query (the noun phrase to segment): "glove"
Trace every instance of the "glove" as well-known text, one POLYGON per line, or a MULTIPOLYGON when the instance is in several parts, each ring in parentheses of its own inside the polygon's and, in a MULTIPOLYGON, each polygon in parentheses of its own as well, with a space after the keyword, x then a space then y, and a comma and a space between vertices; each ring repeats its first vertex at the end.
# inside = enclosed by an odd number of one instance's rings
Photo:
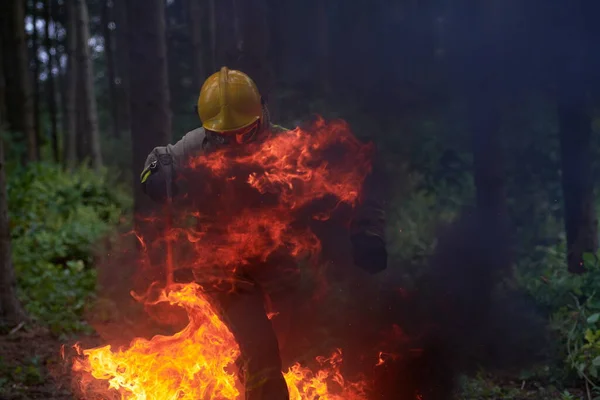
POLYGON ((359 233, 351 236, 352 251, 355 265, 372 274, 376 274, 386 269, 388 256, 384 241, 380 237, 363 233, 359 233))
POLYGON ((169 196, 173 197, 177 194, 176 190, 177 188, 174 182, 174 172, 170 160, 161 160, 162 162, 154 159, 141 174, 141 180, 144 193, 148 195, 155 202, 162 204, 166 203, 169 196), (168 194, 167 185, 171 185, 170 193, 168 194))

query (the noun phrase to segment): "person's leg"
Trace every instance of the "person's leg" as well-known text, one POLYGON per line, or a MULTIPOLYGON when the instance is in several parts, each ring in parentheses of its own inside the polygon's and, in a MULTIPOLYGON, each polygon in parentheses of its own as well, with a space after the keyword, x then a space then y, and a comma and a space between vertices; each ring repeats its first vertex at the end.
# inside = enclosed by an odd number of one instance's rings
POLYGON ((289 400, 289 393, 282 372, 282 364, 279 352, 278 343, 273 327, 267 316, 265 309, 263 292, 257 284, 249 281, 236 285, 236 290, 220 293, 214 296, 215 303, 221 314, 223 319, 233 334, 240 348, 241 354, 241 361, 246 391, 245 400, 289 400))

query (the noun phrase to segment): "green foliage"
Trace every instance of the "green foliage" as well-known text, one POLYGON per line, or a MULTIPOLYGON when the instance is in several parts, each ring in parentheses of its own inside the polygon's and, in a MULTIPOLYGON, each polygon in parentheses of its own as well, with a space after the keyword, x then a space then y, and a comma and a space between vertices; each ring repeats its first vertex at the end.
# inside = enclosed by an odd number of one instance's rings
POLYGON ((566 378, 574 374, 585 381, 594 393, 600 396, 600 278, 600 265, 598 261, 599 254, 586 254, 584 258, 586 273, 579 275, 569 274, 565 264, 565 245, 564 240, 555 247, 546 249, 546 254, 539 263, 530 262, 528 266, 518 269, 518 282, 532 294, 540 305, 544 306, 550 316, 551 326, 557 335, 566 369, 566 378))
POLYGON ((509 380, 505 381, 501 381, 492 378, 482 373, 478 373, 475 377, 470 378, 466 377, 462 377, 460 381, 461 392, 457 399, 462 400, 482 400, 486 399, 495 400, 523 400, 527 399, 532 400, 573 400, 581 398, 579 394, 574 394, 574 391, 566 390, 561 391, 552 385, 546 385, 540 382, 522 379, 513 381, 509 380))
MULTIPOLYGON (((389 211, 388 236, 393 245, 389 247, 391 256, 398 260, 405 261, 420 265, 424 262, 435 246, 435 238, 437 229, 441 223, 450 222, 456 215, 458 207, 443 207, 440 200, 444 195, 443 191, 435 192, 424 189, 413 188, 406 198, 396 198, 392 204, 389 211)), ((419 179, 415 177, 414 182, 419 179)))
POLYGON ((34 385, 42 383, 44 380, 44 373, 42 369, 42 364, 38 357, 33 357, 18 365, 12 365, 4 361, 3 357, 0 357, 0 395, 3 391, 3 387, 10 384, 15 385, 34 385))
POLYGON ((86 327, 81 320, 82 312, 95 287, 94 253, 95 247, 103 236, 109 233, 118 222, 124 209, 130 207, 127 197, 109 178, 106 172, 98 173, 86 168, 81 168, 71 173, 64 171, 60 166, 49 164, 33 164, 24 169, 19 169, 10 174, 8 180, 9 212, 11 228, 13 259, 19 286, 19 293, 29 313, 56 332, 75 331, 86 327))

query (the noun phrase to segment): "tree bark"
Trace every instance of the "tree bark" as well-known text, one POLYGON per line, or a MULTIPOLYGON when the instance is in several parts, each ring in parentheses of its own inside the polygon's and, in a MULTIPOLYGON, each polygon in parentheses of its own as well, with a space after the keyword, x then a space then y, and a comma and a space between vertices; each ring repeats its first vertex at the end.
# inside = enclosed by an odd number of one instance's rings
POLYGON ((503 53, 506 30, 503 24, 505 20, 486 4, 472 0, 464 0, 455 7, 454 29, 457 36, 454 37, 456 63, 454 67, 468 106, 468 118, 473 154, 473 171, 476 190, 477 207, 486 217, 505 228, 508 223, 508 217, 502 144, 500 138, 501 112, 509 95, 504 87, 506 82, 505 67, 503 53))
POLYGON ((87 5, 85 0, 76 0, 77 17, 78 63, 81 74, 82 82, 83 100, 82 105, 85 124, 85 132, 79 132, 79 139, 83 139, 84 147, 86 156, 91 162, 92 167, 97 170, 102 167, 102 157, 100 145, 100 138, 98 124, 97 105, 94 88, 94 76, 93 67, 89 45, 89 17, 87 5))
POLYGON ((134 209, 137 216, 143 215, 151 205, 141 190, 139 176, 147 156, 155 146, 168 144, 171 140, 171 126, 170 95, 168 81, 165 17, 164 2, 160 0, 129 0, 127 9, 129 18, 130 42, 130 58, 131 130, 131 135, 133 154, 133 165, 134 209))
POLYGON ((212 71, 217 71, 219 67, 218 66, 219 64, 217 50, 217 9, 216 0, 209 0, 209 18, 210 40, 211 59, 212 65, 212 71))
POLYGON ((205 10, 199 1, 189 0, 187 4, 189 8, 188 11, 189 18, 188 23, 190 31, 191 44, 192 60, 193 69, 192 70, 194 86, 198 92, 198 94, 203 83, 207 76, 204 66, 205 53, 203 44, 202 29, 204 22, 204 14, 205 10))
POLYGON ((77 59, 77 41, 76 9, 73 1, 66 1, 66 15, 67 19, 66 34, 66 42, 67 68, 65 76, 65 126, 64 149, 64 159, 66 167, 70 169, 74 168, 77 162, 77 143, 78 139, 77 130, 77 114, 75 108, 77 97, 78 66, 77 59))
POLYGON ((234 0, 235 13, 239 26, 236 30, 236 43, 239 54, 239 61, 236 60, 234 67, 237 65, 254 80, 262 94, 266 97, 272 88, 273 80, 273 72, 268 61, 269 39, 270 41, 269 28, 267 18, 267 5, 265 0, 234 0))
POLYGON ((120 115, 119 119, 122 127, 129 133, 131 125, 130 118, 129 60, 129 31, 127 15, 127 0, 120 0, 113 3, 115 15, 116 31, 117 79, 116 82, 120 115))
POLYGON ((330 93, 331 89, 330 79, 329 44, 329 19, 327 9, 327 0, 317 0, 316 9, 317 35, 318 60, 319 60, 318 66, 319 72, 320 93, 326 95, 330 93))
POLYGON ((47 95, 48 103, 48 109, 51 125, 51 140, 53 157, 55 162, 59 162, 58 136, 57 113, 57 109, 55 83, 55 79, 53 71, 55 57, 52 53, 52 39, 50 35, 50 31, 49 26, 51 22, 51 0, 45 0, 44 5, 45 31, 45 46, 48 57, 47 95))
POLYGON ((240 43, 235 42, 240 38, 236 36, 236 27, 240 12, 236 6, 235 0, 211 0, 210 4, 212 41, 211 42, 214 64, 213 72, 217 71, 223 66, 227 66, 232 69, 240 69, 240 52, 239 47, 240 43))
POLYGON ((113 23, 111 12, 114 6, 113 0, 105 0, 103 6, 102 17, 102 21, 104 44, 106 59, 108 94, 108 107, 111 111, 111 115, 113 135, 114 138, 120 138, 120 126, 116 88, 116 79, 114 53, 114 42, 113 31, 111 28, 111 23, 113 23))
POLYGON ((40 159, 41 135, 40 112, 40 81, 39 79, 40 63, 38 55, 39 47, 39 37, 37 27, 38 15, 37 6, 36 8, 37 1, 33 1, 32 8, 31 8, 33 28, 32 37, 32 47, 31 56, 33 71, 32 75, 34 96, 33 100, 34 104, 34 126, 37 146, 36 147, 36 155, 38 159, 40 159))
MULTIPOLYGON (((4 143, 0 139, 0 324, 5 325, 16 325, 26 320, 26 315, 17 297, 16 290, 16 281, 12 262, 8 212, 8 208, 6 182, 4 154, 4 143)), ((3 52, 3 47, 0 42, 0 131, 2 131, 7 117, 6 102, 6 90, 5 78, 2 69, 2 62, 6 57, 3 52)))
POLYGON ((29 161, 37 161, 37 143, 34 122, 34 111, 33 92, 31 84, 25 28, 25 5, 23 1, 17 0, 5 0, 0 7, 0 27, 2 31, 3 47, 6 54, 11 54, 11 58, 5 57, 4 62, 4 71, 7 87, 7 98, 12 99, 7 104, 7 119, 8 127, 11 131, 20 133, 27 152, 22 160, 23 164, 29 161))
POLYGON ((561 4, 560 12, 554 25, 557 35, 555 42, 557 51, 556 72, 558 102, 557 107, 561 156, 565 228, 567 240, 567 260, 569 272, 580 273, 584 272, 583 254, 587 252, 595 253, 598 248, 598 238, 597 219, 594 207, 594 189, 592 177, 592 159, 591 154, 592 122, 588 101, 588 88, 591 84, 591 73, 589 53, 596 44, 585 28, 585 9, 563 0, 561 4))
POLYGON ((585 271, 583 260, 583 254, 587 252, 595 253, 598 247, 597 230, 597 219, 594 207, 594 198, 593 183, 591 177, 591 119, 586 109, 587 103, 585 92, 579 83, 571 87, 563 87, 559 98, 558 111, 560 138, 565 227, 567 242, 567 259, 569 271, 573 273, 581 273, 585 271))

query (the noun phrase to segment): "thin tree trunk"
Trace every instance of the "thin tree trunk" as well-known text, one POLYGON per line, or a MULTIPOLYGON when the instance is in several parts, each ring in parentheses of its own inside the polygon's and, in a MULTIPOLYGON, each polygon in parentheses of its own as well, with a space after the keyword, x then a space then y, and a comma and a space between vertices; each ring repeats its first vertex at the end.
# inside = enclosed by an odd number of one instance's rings
POLYGON ((3 46, 5 53, 11 55, 11 59, 4 59, 4 71, 7 87, 7 97, 11 99, 7 104, 7 117, 8 127, 11 131, 20 133, 25 144, 26 152, 22 162, 37 161, 37 143, 34 122, 34 111, 33 92, 31 84, 25 28, 25 5, 23 1, 17 0, 7 0, 0 3, 0 27, 4 41, 3 46))
POLYGON ((97 170, 102 167, 102 157, 100 145, 100 138, 98 124, 97 105, 94 88, 94 76, 93 67, 89 45, 89 17, 87 5, 85 0, 76 0, 78 35, 78 48, 79 58, 78 63, 83 81, 82 87, 84 99, 83 103, 85 123, 85 132, 80 132, 86 139, 87 144, 85 147, 87 156, 90 159, 92 167, 97 170))
POLYGON ((583 87, 579 85, 570 86, 572 81, 567 88, 563 87, 559 99, 558 109, 562 170, 562 182, 564 203, 565 226, 567 241, 567 259, 569 271, 573 273, 581 273, 585 271, 583 263, 583 253, 588 252, 595 253, 598 247, 597 230, 597 219, 594 207, 595 202, 591 172, 592 161, 590 151, 591 144, 592 122, 586 108, 587 101, 583 87))
POLYGON ((234 0, 235 14, 239 23, 236 40, 237 48, 240 53, 239 62, 240 68, 250 76, 256 83, 263 96, 267 96, 273 84, 273 72, 268 61, 269 39, 270 41, 269 28, 267 18, 267 5, 265 0, 234 0))
POLYGON ((122 127, 129 133, 131 125, 130 118, 129 60, 129 32, 127 16, 127 0, 120 0, 113 3, 115 13, 116 33, 117 76, 118 100, 120 115, 119 119, 122 127))
MULTIPOLYGON (((26 315, 17 297, 16 288, 16 282, 12 260, 10 231, 9 229, 8 208, 3 140, 0 140, 0 324, 12 326, 21 323, 27 319, 26 315)), ((0 132, 2 131, 6 120, 6 88, 4 75, 2 69, 2 60, 0 60, 0 132)), ((0 42, 0 58, 4 60, 3 49, 0 42)))
POLYGON ((166 37, 164 1, 160 0, 129 0, 128 9, 130 36, 130 77, 131 99, 131 134, 133 154, 133 162, 134 208, 136 215, 143 214, 150 205, 143 193, 139 181, 139 175, 147 156, 155 146, 168 144, 171 140, 171 119, 167 61, 166 37))
POLYGON ((66 34, 66 42, 67 68, 65 76, 65 106, 64 104, 65 116, 64 157, 66 167, 70 169, 74 168, 77 162, 77 144, 78 140, 77 129, 78 125, 77 122, 78 118, 75 108, 77 97, 78 66, 77 59, 77 40, 76 11, 73 1, 66 1, 66 15, 67 19, 66 34))
MULTIPOLYGON (((65 70, 61 59, 62 55, 59 51, 60 47, 64 50, 64 46, 60 46, 60 41, 59 28, 54 29, 54 35, 53 40, 55 44, 55 49, 54 60, 56 68, 56 90, 57 106, 58 136, 58 146, 59 160, 64 162, 63 145, 63 138, 65 130, 65 120, 64 107, 65 103, 64 82, 65 70)), ((54 21, 62 21, 63 30, 66 23, 64 3, 58 4, 53 17, 54 21)))
POLYGON ((114 54, 114 44, 113 31, 110 26, 113 22, 111 14, 114 4, 112 0, 105 0, 103 5, 102 18, 102 23, 107 69, 107 77, 109 109, 110 109, 111 113, 113 136, 115 138, 120 138, 120 126, 117 96, 115 84, 116 80, 114 54))
POLYGON ((58 136, 57 113, 55 82, 53 70, 55 57, 52 53, 52 41, 49 28, 51 21, 51 0, 46 0, 44 4, 45 28, 45 46, 48 57, 47 95, 48 103, 48 109, 51 125, 51 140, 53 157, 55 162, 59 163, 58 136))
POLYGON ((281 77, 283 71, 286 46, 285 48, 287 32, 285 21, 286 21, 287 13, 286 4, 285 4, 278 0, 267 0, 268 10, 267 14, 268 24, 270 28, 270 44, 269 48, 270 58, 269 62, 272 66, 275 77, 281 77))
POLYGON ((202 31, 204 20, 204 10, 199 1, 189 0, 187 4, 189 8, 188 12, 189 18, 188 24, 190 29, 192 60, 193 69, 192 71, 194 86, 199 94, 199 92, 202 84, 206 77, 206 72, 204 66, 204 53, 202 31))
POLYGON ((4 32, 0 30, 0 130, 5 130, 7 123, 7 116, 8 112, 7 103, 7 85, 3 66, 3 62, 5 58, 5 53, 3 53, 4 48, 3 44, 3 37, 4 32))
MULTIPOLYGON (((86 100, 84 84, 85 80, 82 69, 80 67, 81 63, 77 62, 78 66, 76 80, 77 80, 75 92, 76 99, 75 103, 76 127, 76 151, 78 164, 79 163, 89 162, 89 137, 87 133, 86 116, 86 107, 85 102, 86 100)), ((78 44, 78 60, 80 50, 78 44)))
POLYGON ((478 208, 485 211, 487 215, 499 222, 505 223, 508 217, 507 209, 503 163, 503 152, 499 137, 499 130, 500 124, 497 105, 493 104, 495 100, 483 101, 479 96, 474 96, 469 99, 469 110, 472 134, 474 179, 476 188, 476 196, 478 208))
POLYGON ((588 101, 591 73, 589 51, 595 51, 595 43, 585 25, 586 13, 580 4, 562 0, 559 15, 552 28, 556 30, 557 37, 554 41, 557 50, 556 75, 558 93, 558 115, 561 156, 565 227, 567 242, 567 261, 569 271, 573 273, 584 273, 583 254, 587 252, 595 253, 598 247, 597 217, 594 208, 595 201, 593 188, 591 147, 592 125, 588 101))
POLYGON ((209 17, 210 39, 210 44, 212 68, 213 71, 217 71, 219 67, 219 62, 217 58, 218 57, 217 50, 217 11, 216 0, 209 0, 209 17))
POLYGON ((37 27, 38 15, 37 6, 37 1, 34 0, 31 11, 33 20, 32 45, 32 50, 31 54, 33 65, 33 81, 34 99, 33 97, 34 105, 34 124, 37 146, 36 145, 37 158, 40 159, 40 149, 42 141, 41 138, 40 109, 40 81, 39 79, 40 63, 38 55, 39 47, 39 37, 37 27))
POLYGON ((508 217, 502 147, 500 137, 501 120, 500 116, 509 94, 504 87, 505 65, 503 55, 504 49, 503 44, 506 31, 502 25, 503 18, 496 19, 489 5, 473 0, 462 0, 454 8, 454 55, 456 77, 462 86, 458 89, 464 91, 468 107, 468 119, 470 126, 473 155, 473 168, 477 206, 491 221, 505 228, 508 223, 508 217))
POLYGON ((4 145, 2 140, 0 140, 0 323, 14 325, 21 323, 27 319, 26 315, 16 295, 16 282, 12 260, 10 232, 8 214, 7 196, 4 155, 4 145))
POLYGON ((319 73, 320 93, 326 95, 330 93, 331 89, 329 71, 330 71, 329 50, 329 21, 327 9, 327 0, 317 0, 316 10, 317 32, 318 43, 317 44, 319 59, 319 73))
POLYGON ((243 43, 239 42, 240 36, 236 37, 236 30, 239 30, 238 15, 240 11, 235 2, 237 0, 211 0, 211 22, 212 42, 214 65, 214 71, 219 70, 223 66, 239 69, 241 64, 240 53, 240 49, 243 43))

